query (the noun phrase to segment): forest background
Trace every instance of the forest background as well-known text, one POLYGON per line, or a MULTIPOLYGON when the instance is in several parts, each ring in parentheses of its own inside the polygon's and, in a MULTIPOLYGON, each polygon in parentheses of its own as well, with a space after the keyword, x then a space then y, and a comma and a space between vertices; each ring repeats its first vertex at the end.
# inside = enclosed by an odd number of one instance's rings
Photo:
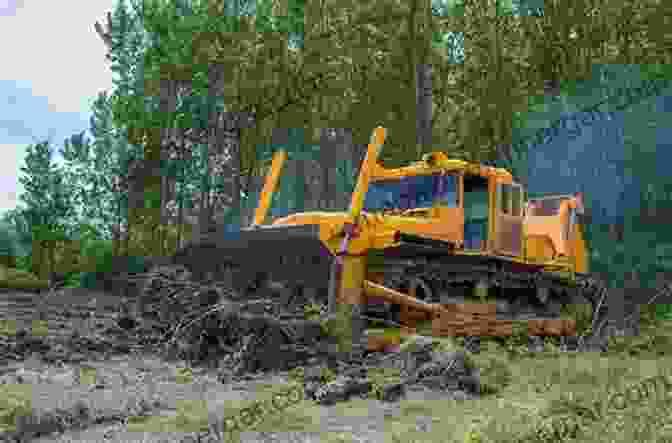
POLYGON ((389 130, 382 156, 385 166, 400 165, 438 148, 454 157, 491 163, 512 157, 513 133, 529 125, 535 110, 549 98, 571 95, 576 84, 594 77, 594 66, 611 64, 656 67, 671 65, 663 3, 653 0, 576 0, 572 2, 519 0, 355 0, 119 0, 104 24, 91 24, 105 45, 116 88, 100 94, 93 106, 88 138, 83 131, 68 138, 57 148, 47 141, 29 146, 19 178, 25 190, 18 206, 3 216, 0 240, 0 254, 8 267, 24 269, 44 280, 59 272, 74 286, 96 286, 112 271, 133 271, 170 254, 195 235, 224 224, 234 227, 248 224, 273 150, 283 146, 293 160, 288 175, 307 179, 286 183, 275 204, 289 210, 344 208, 372 129, 380 124, 389 130), (52 158, 57 149, 65 161, 61 167, 52 158))

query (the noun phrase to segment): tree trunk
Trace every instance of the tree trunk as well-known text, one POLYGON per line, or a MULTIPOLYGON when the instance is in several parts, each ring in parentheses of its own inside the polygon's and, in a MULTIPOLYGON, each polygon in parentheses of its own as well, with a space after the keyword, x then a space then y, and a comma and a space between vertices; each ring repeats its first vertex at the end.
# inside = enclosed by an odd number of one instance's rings
POLYGON ((432 69, 431 65, 424 63, 420 63, 416 65, 416 82, 417 104, 416 114, 417 144, 421 146, 425 152, 431 146, 432 142, 432 69))
MULTIPOLYGON (((198 229, 200 234, 202 235, 207 233, 210 225, 211 216, 210 193, 209 186, 206 184, 206 188, 201 190, 200 201, 198 216, 198 229)), ((211 170, 210 169, 209 162, 208 163, 207 171, 211 170)))
POLYGON ((320 165, 322 184, 322 201, 321 205, 325 210, 334 209, 336 205, 335 202, 337 197, 336 182, 337 150, 339 146, 340 135, 338 129, 330 128, 321 128, 321 137, 319 161, 320 165))
POLYGON ((127 228, 124 238, 125 248, 125 252, 130 255, 131 253, 133 232, 138 222, 139 209, 143 200, 143 187, 141 170, 142 160, 135 160, 130 163, 128 167, 126 180, 128 185, 128 195, 127 228))
POLYGON ((177 250, 181 249, 182 245, 182 234, 184 219, 184 190, 186 178, 184 173, 186 157, 185 152, 185 142, 183 138, 181 145, 181 149, 178 153, 180 173, 178 175, 182 182, 179 179, 176 183, 176 196, 178 205, 176 241, 177 250))
POLYGON ((228 207, 229 213, 239 215, 241 210, 241 193, 242 189, 241 172, 241 133, 237 116, 233 113, 227 113, 222 116, 220 140, 222 144, 219 153, 220 162, 218 172, 228 185, 223 188, 222 194, 218 200, 221 205, 216 209, 220 213, 224 213, 228 207))
MULTIPOLYGON (((160 207, 154 207, 148 212, 149 222, 145 229, 152 229, 152 236, 151 255, 156 257, 164 255, 165 243, 165 226, 167 222, 166 212, 168 196, 166 192, 168 187, 168 178, 161 170, 161 161, 168 158, 170 145, 173 140, 174 132, 172 118, 163 122, 159 130, 152 133, 155 145, 150 150, 151 163, 153 168, 153 176, 151 181, 153 188, 158 194, 156 202, 160 207)), ((178 85, 176 81, 167 78, 160 80, 159 103, 158 111, 161 116, 166 117, 174 114, 177 106, 178 85)), ((148 152, 146 146, 145 151, 146 157, 148 152)))

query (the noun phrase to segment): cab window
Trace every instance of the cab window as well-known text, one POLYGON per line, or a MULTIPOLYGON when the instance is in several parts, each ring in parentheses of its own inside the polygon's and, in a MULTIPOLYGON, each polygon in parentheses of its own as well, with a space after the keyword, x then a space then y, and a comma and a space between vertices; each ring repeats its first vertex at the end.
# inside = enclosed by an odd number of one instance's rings
POLYGON ((522 188, 519 186, 515 186, 507 184, 501 184, 498 186, 499 192, 499 209, 502 214, 513 216, 522 216, 522 188))
POLYGON ((365 199, 364 210, 371 212, 386 210, 401 210, 427 208, 435 206, 458 207, 458 183, 457 176, 451 175, 429 175, 427 176, 412 176, 394 180, 379 181, 370 183, 365 199))
POLYGON ((558 215, 563 199, 561 198, 546 198, 542 199, 531 200, 528 204, 528 212, 530 216, 553 216, 558 215))

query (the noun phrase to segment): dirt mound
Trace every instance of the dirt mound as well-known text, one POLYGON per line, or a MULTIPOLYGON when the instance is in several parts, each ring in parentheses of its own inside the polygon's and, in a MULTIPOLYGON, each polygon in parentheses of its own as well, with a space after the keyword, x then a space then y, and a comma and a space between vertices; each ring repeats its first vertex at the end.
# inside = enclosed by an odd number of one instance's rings
POLYGON ((283 370, 293 367, 320 353, 320 342, 328 340, 318 322, 303 319, 303 308, 291 310, 284 305, 282 299, 269 292, 260 292, 243 300, 237 292, 221 282, 193 282, 189 270, 179 265, 161 265, 147 273, 135 300, 128 303, 136 309, 128 309, 125 314, 134 315, 140 328, 163 331, 162 342, 166 357, 186 359, 195 364, 212 363, 227 366, 236 374, 258 371, 283 370))

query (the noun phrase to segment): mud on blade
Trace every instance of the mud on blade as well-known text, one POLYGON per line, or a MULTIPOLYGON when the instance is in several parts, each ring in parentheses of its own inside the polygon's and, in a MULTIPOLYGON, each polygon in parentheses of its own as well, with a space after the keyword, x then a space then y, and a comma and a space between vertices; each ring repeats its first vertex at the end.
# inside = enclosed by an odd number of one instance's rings
POLYGON ((333 256, 319 239, 319 225, 294 225, 292 226, 264 226, 253 229, 244 229, 238 232, 219 230, 209 233, 181 249, 175 256, 175 263, 183 265, 189 269, 197 279, 206 278, 210 272, 215 279, 226 279, 230 269, 234 287, 243 293, 255 288, 264 282, 270 281, 288 283, 292 286, 297 286, 314 288, 321 292, 327 290, 328 286, 330 266, 333 256))

